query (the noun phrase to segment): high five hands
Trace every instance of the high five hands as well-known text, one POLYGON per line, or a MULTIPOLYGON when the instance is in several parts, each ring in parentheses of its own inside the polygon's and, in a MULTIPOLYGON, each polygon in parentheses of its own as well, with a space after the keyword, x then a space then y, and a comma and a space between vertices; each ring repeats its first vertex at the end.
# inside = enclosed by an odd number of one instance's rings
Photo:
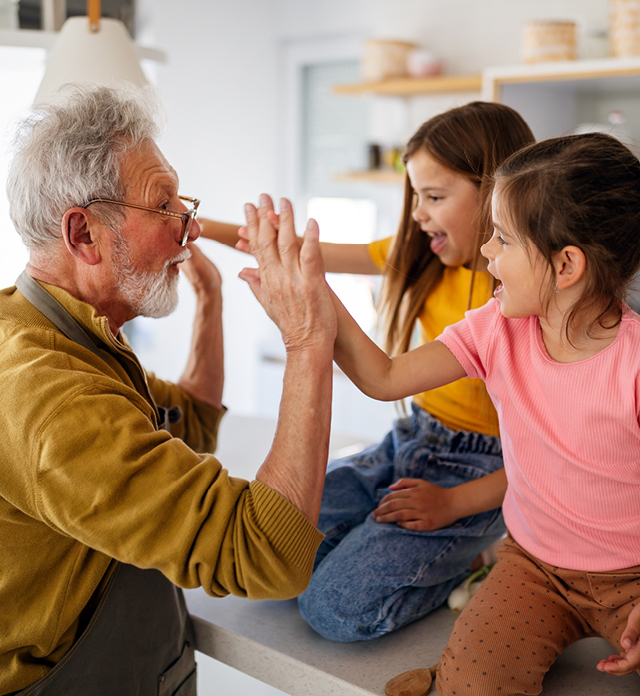
POLYGON ((248 226, 241 228, 237 249, 251 253, 259 264, 258 268, 244 268, 239 275, 248 283, 252 291, 281 332, 287 351, 321 346, 332 351, 337 329, 336 317, 328 286, 324 278, 324 270, 319 243, 319 229, 315 220, 309 220, 301 243, 296 236, 293 212, 290 202, 284 198, 280 201, 280 215, 275 214, 272 200, 267 194, 261 194, 259 208, 249 203, 244 207, 248 226))

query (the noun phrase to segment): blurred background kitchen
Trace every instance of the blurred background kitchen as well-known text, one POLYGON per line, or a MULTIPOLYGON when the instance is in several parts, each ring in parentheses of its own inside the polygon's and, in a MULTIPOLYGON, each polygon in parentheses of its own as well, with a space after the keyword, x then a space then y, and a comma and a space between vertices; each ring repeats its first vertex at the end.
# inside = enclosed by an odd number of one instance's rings
MULTIPOLYGON (((539 138, 593 128, 610 131, 634 146, 640 139, 640 20, 632 0, 276 0, 102 0, 101 16, 122 19, 137 46, 143 47, 141 63, 147 79, 159 89, 169 118, 159 145, 181 178, 181 193, 201 198, 201 215, 229 222, 243 222, 243 204, 264 192, 292 198, 300 230, 309 215, 318 218, 324 242, 365 242, 394 234, 401 207, 404 174, 398 157, 404 143, 420 123, 441 111, 480 98, 502 100, 520 110, 539 138)), ((49 50, 65 17, 87 14, 85 0, 0 0, 0 182, 0 287, 11 286, 25 264, 26 254, 9 219, 4 188, 12 126, 31 104, 43 76, 49 50)), ((223 272, 226 367, 225 403, 235 415, 273 417, 277 413, 284 354, 278 334, 237 273, 251 258, 203 239, 201 246, 223 272)), ((179 376, 187 350, 194 306, 188 283, 182 282, 179 310, 164 320, 137 319, 126 329, 145 367, 170 380, 179 376)), ((367 400, 336 372, 333 428, 370 441, 377 441, 395 415, 394 406, 367 400)), ((375 335, 374 303, 378 285, 371 278, 334 276, 329 280, 364 328, 375 335)), ((273 688, 215 671, 211 677, 219 693, 276 694, 273 688)), ((201 678, 201 693, 208 693, 201 678)))

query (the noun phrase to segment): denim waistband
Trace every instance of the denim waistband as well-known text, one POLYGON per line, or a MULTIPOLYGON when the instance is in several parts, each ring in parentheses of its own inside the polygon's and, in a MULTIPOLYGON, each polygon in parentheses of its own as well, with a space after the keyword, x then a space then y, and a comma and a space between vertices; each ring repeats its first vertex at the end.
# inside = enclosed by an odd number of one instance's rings
POLYGON ((443 453, 471 453, 486 454, 498 456, 502 456, 501 438, 472 431, 454 430, 446 426, 424 409, 412 402, 412 413, 411 418, 414 428, 431 446, 434 450, 443 453))

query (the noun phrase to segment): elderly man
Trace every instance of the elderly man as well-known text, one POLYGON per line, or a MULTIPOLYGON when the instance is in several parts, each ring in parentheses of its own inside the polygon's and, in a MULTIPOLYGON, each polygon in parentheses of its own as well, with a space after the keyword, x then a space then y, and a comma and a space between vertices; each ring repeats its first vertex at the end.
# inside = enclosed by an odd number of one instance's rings
POLYGON ((0 496, 0 694, 61 695, 195 694, 193 639, 180 588, 201 586, 214 597, 231 593, 252 598, 289 598, 306 588, 320 535, 316 527, 328 447, 335 314, 323 278, 316 228, 311 225, 299 253, 289 204, 283 202, 278 239, 266 219, 272 203, 265 196, 259 209, 247 206, 249 238, 261 268, 244 276, 281 330, 288 354, 278 430, 271 450, 253 482, 231 478, 212 454, 220 418, 223 376, 220 277, 214 266, 191 243, 199 236, 195 200, 179 197, 178 178, 157 147, 154 116, 140 92, 77 87, 63 95, 65 101, 37 112, 22 125, 8 184, 12 220, 30 251, 29 265, 16 286, 0 292, 1 471, 0 496), (190 356, 181 379, 174 385, 145 373, 119 330, 134 316, 164 316, 174 309, 180 263, 196 291, 197 305, 190 356))

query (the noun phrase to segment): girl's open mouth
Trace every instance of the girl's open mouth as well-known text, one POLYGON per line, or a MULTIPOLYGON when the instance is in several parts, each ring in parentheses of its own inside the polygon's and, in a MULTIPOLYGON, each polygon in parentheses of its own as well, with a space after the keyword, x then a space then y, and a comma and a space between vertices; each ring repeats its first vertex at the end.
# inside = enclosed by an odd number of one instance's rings
POLYGON ((496 296, 502 291, 504 286, 503 285, 501 282, 494 290, 494 296, 496 296))
POLYGON ((429 236, 431 237, 430 248, 433 253, 437 255, 443 250, 447 243, 447 233, 436 233, 434 234, 430 233, 429 236))

